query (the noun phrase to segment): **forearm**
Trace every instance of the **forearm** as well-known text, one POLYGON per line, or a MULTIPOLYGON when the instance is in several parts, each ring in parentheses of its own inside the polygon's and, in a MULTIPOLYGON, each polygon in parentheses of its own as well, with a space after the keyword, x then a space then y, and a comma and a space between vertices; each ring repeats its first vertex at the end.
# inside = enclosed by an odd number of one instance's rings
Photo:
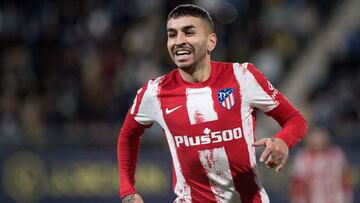
POLYGON ((293 115, 283 126, 281 131, 274 136, 281 139, 287 144, 289 148, 291 148, 303 139, 307 131, 307 124, 303 116, 298 113, 294 115, 293 115))
POLYGON ((120 195, 122 198, 127 195, 135 193, 135 176, 136 166, 139 150, 140 142, 140 138, 144 131, 145 128, 146 127, 136 122, 132 116, 128 114, 125 119, 124 123, 120 132, 117 146, 118 164, 120 183, 120 195))
POLYGON ((280 125, 282 127, 281 131, 274 136, 275 137, 282 139, 288 146, 290 148, 292 147, 303 139, 307 131, 308 126, 306 121, 302 115, 286 100, 284 100, 279 106, 271 115, 280 125))

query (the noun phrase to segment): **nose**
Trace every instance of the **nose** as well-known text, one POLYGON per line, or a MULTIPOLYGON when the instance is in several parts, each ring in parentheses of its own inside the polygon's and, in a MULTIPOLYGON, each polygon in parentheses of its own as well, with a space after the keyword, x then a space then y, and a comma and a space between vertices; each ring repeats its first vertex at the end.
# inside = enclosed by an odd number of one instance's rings
POLYGON ((175 43, 175 45, 178 46, 185 44, 186 40, 184 34, 180 33, 176 36, 175 43))

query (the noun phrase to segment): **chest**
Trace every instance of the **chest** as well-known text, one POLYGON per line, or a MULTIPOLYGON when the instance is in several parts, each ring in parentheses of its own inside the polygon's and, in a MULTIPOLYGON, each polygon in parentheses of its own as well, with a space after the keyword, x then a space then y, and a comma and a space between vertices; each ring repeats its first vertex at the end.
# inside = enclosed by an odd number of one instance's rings
POLYGON ((240 127, 242 122, 241 113, 241 108, 248 108, 245 103, 243 103, 239 85, 235 79, 228 78, 227 80, 221 80, 210 86, 194 88, 190 87, 180 87, 162 91, 159 96, 164 120, 167 126, 172 132, 173 135, 187 135, 202 134, 207 129, 213 131, 231 130, 240 127))

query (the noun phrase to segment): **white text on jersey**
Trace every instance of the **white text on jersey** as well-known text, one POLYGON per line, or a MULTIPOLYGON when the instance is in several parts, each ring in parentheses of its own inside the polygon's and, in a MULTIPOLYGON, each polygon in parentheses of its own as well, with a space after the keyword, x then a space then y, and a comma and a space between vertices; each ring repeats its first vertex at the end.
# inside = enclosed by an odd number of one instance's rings
POLYGON ((182 136, 174 136, 175 142, 176 142, 176 146, 179 147, 180 145, 184 145, 187 147, 191 146, 204 145, 214 143, 225 142, 233 140, 240 139, 242 136, 241 128, 237 126, 237 128, 211 132, 212 131, 208 128, 204 129, 204 135, 191 136, 191 137, 186 135, 182 136))

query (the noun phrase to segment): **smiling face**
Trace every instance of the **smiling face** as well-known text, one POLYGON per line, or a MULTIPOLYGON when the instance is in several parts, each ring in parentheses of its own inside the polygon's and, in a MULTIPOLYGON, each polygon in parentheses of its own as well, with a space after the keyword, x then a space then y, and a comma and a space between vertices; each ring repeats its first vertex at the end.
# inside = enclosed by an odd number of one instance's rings
POLYGON ((210 26, 202 19, 197 17, 187 16, 181 16, 181 17, 169 19, 167 25, 167 34, 168 36, 167 47, 170 55, 175 64, 180 68, 184 70, 194 68, 198 65, 206 61, 210 62, 210 52, 215 48, 216 42, 216 35, 211 30, 210 26))

